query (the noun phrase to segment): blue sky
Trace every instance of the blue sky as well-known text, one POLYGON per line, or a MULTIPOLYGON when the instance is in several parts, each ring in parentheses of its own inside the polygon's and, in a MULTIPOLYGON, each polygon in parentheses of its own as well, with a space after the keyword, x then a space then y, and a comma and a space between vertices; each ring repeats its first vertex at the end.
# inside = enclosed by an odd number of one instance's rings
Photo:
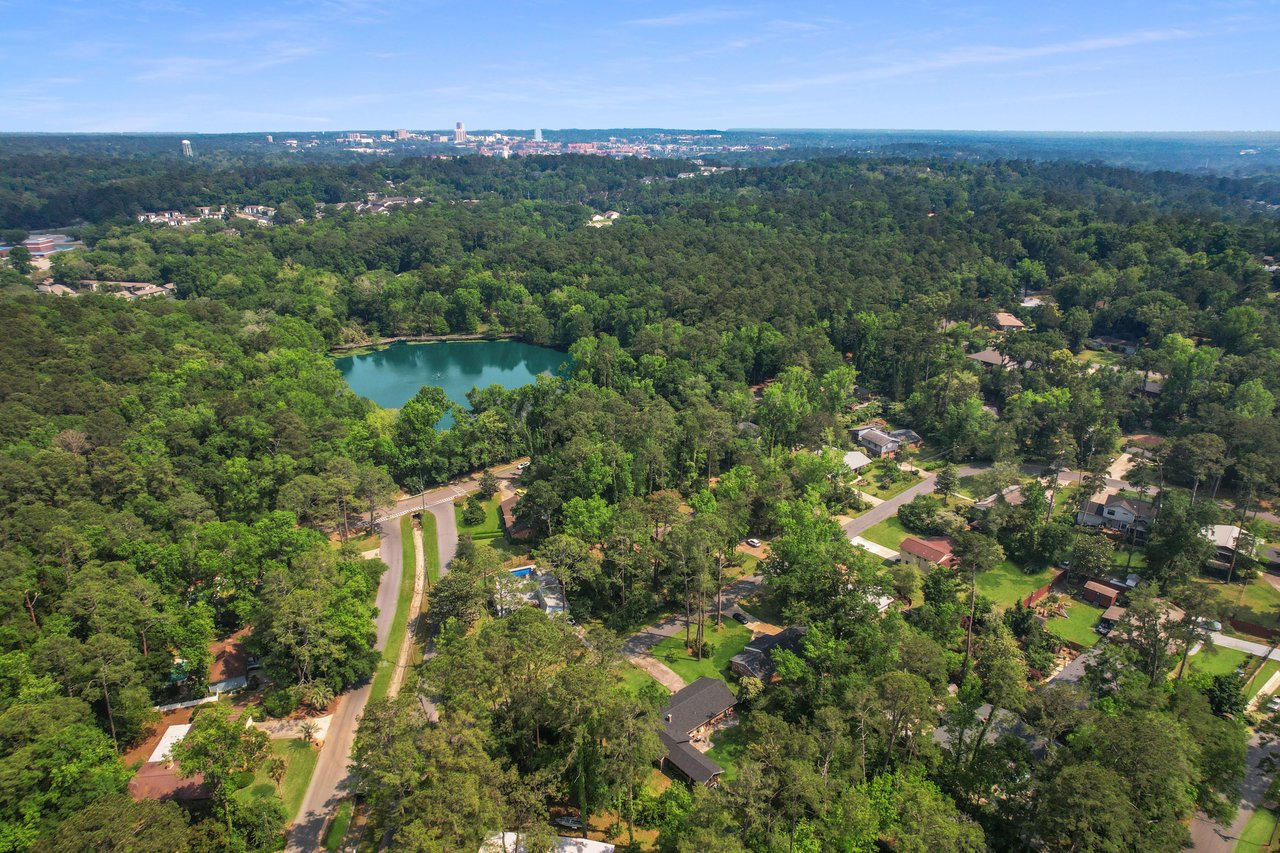
POLYGON ((1280 0, 1009 2, 686 3, 541 0, 1 0, 0 130, 201 132, 370 128, 444 128, 461 119, 471 128, 668 126, 672 127, 810 127, 1029 130, 1280 130, 1280 0))

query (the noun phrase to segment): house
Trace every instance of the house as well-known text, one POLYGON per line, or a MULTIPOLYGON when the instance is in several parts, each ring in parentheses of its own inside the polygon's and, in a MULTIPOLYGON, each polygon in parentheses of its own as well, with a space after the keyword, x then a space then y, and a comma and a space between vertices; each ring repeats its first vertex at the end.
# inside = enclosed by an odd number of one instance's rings
POLYGON ((901 448, 901 442, 876 427, 860 428, 855 431, 855 437, 859 444, 868 450, 873 457, 880 458, 894 454, 901 448))
MULTIPOLYGON (((616 845, 584 838, 557 836, 554 846, 545 851, 545 853, 614 853, 616 845)), ((519 832, 503 832, 489 837, 480 847, 478 853, 543 853, 543 851, 530 851, 519 832)))
POLYGON ((925 538, 919 537, 908 537, 901 542, 899 560, 929 572, 935 567, 952 568, 959 562, 953 553, 954 544, 950 537, 942 536, 925 538))
POLYGON ((774 651, 779 649, 799 654, 807 628, 800 626, 794 626, 774 635, 763 635, 752 640, 741 653, 730 659, 730 670, 741 677, 755 677, 766 683, 771 682, 777 676, 772 656, 774 651))
POLYGON ((851 451, 843 455, 843 463, 855 473, 871 463, 871 459, 865 454, 860 451, 851 451))
POLYGON ((250 628, 244 628, 222 641, 211 643, 209 649, 212 658, 208 678, 210 694, 215 696, 240 690, 247 686, 248 672, 254 665, 251 657, 243 647, 242 642, 250 633, 250 628))
POLYGON ((1022 486, 1018 484, 1007 487, 1001 493, 991 495, 975 503, 975 509, 986 512, 1002 501, 1012 507, 1021 506, 1025 501, 1025 497, 1022 492, 1022 486))
POLYGON ((714 787, 723 771, 722 767, 704 755, 694 744, 707 744, 709 736, 722 723, 732 717, 736 699, 723 681, 704 676, 677 692, 661 711, 663 726, 659 736, 668 751, 659 764, 692 783, 714 787))
POLYGON ((127 790, 136 802, 144 799, 165 800, 169 799, 188 800, 210 799, 212 793, 204 784, 203 774, 197 774, 184 779, 170 756, 173 746, 182 741, 191 729, 190 723, 168 726, 146 761, 129 781, 127 790))
POLYGON ((923 440, 915 431, 908 429, 899 429, 888 432, 889 437, 897 441, 901 447, 916 449, 922 445, 923 440))
MULTIPOLYGON (((1030 727, 1014 712, 1004 709, 996 709, 990 704, 983 704, 975 712, 979 722, 984 723, 995 714, 985 736, 985 743, 993 744, 1003 736, 1010 736, 1022 742, 1035 760, 1041 761, 1047 756, 1050 741, 1030 727)), ((952 735, 945 725, 934 728, 933 737, 934 742, 944 749, 950 748, 952 741, 952 735)), ((976 733, 982 726, 977 726, 969 732, 976 733)))
POLYGON ((1082 591, 1082 597, 1084 601, 1106 608, 1115 606, 1120 593, 1109 585, 1096 581, 1091 580, 1085 582, 1082 591))
POLYGON ((78 293, 65 285, 56 284, 41 284, 36 287, 37 292, 47 293, 55 296, 64 297, 74 297, 78 293))
POLYGON ((517 519, 515 512, 516 507, 520 499, 518 495, 513 495, 500 502, 500 515, 507 537, 513 540, 524 540, 530 538, 531 532, 527 526, 517 519))
POLYGON ((1155 518, 1157 511, 1153 502, 1112 493, 1107 495, 1102 502, 1089 500, 1081 511, 1076 512, 1076 524, 1089 527, 1100 527, 1113 532, 1122 533, 1128 541, 1139 544, 1145 541, 1148 528, 1155 518))
POLYGON ((1256 552, 1256 540, 1251 534, 1234 525, 1223 525, 1219 524, 1204 528, 1203 534, 1215 547, 1215 559, 1225 563, 1230 563, 1238 550, 1245 557, 1253 557, 1256 552))
POLYGON ((995 325, 996 329, 1002 332, 1009 332, 1024 329, 1026 325, 1015 316, 1008 312, 1001 311, 995 313, 995 325))
POLYGON ((985 369, 991 369, 996 368, 1009 371, 1015 367, 1015 363, 996 349, 990 347, 977 353, 969 354, 966 358, 980 365, 985 369))
POLYGON ((1104 335, 1092 339, 1088 342, 1099 349, 1109 351, 1127 356, 1131 356, 1135 354, 1137 350, 1137 342, 1113 336, 1108 336, 1104 335))

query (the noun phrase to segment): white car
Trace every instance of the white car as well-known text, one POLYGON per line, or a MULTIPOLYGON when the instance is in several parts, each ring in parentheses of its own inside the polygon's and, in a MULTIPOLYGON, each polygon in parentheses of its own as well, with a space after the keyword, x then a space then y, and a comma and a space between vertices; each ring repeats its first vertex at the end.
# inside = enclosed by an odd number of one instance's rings
POLYGON ((750 547, 756 548, 761 546, 761 540, 754 538, 748 538, 745 543, 750 547))
POLYGON ((517 464, 517 469, 522 471, 528 468, 530 464, 529 460, 517 464))

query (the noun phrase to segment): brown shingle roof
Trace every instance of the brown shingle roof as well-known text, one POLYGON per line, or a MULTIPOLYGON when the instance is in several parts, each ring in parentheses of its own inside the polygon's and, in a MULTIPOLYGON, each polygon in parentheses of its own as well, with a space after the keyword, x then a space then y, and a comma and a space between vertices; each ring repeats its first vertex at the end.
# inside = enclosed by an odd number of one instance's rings
POLYGON ((949 537, 937 537, 925 538, 909 537, 904 539, 900 547, 901 551, 936 564, 949 567, 955 563, 956 559, 952 553, 953 543, 949 537))

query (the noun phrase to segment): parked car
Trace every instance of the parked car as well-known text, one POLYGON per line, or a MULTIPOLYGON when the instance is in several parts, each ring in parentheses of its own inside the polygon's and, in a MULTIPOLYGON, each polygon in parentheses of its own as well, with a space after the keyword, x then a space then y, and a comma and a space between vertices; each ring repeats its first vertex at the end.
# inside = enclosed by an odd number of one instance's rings
POLYGON ((749 538, 745 541, 747 545, 754 548, 762 546, 761 540, 754 538, 749 538))
POLYGON ((1223 627, 1221 622, 1216 620, 1202 619, 1198 619, 1199 626, 1206 630, 1217 633, 1221 632, 1223 627))
POLYGON ((555 817, 553 823, 558 826, 573 830, 582 830, 583 824, 579 818, 568 815, 555 817))
POLYGON ((529 461, 525 461, 517 464, 517 470, 523 471, 529 467, 530 463, 529 461))
POLYGON ((1280 696, 1273 696, 1264 706, 1266 711, 1273 713, 1280 710, 1280 696))
POLYGON ((741 612, 736 612, 731 615, 733 619, 741 624, 745 625, 749 621, 747 617, 741 612))

